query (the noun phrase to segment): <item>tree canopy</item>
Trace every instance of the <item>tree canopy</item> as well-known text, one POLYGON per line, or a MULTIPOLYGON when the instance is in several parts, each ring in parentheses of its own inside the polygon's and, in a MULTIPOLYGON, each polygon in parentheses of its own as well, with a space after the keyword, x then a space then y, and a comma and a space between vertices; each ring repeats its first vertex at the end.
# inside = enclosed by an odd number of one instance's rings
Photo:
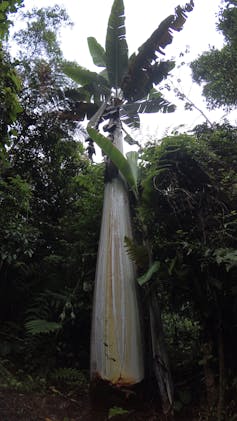
POLYGON ((206 99, 208 104, 211 108, 223 106, 227 108, 235 107, 237 103, 236 89, 237 85, 237 81, 235 69, 237 64, 237 35, 236 31, 237 23, 237 7, 235 0, 225 0, 225 7, 223 7, 219 14, 219 21, 217 25, 218 30, 223 33, 225 40, 225 44, 223 48, 219 50, 214 47, 211 50, 204 53, 197 59, 191 63, 191 67, 193 74, 193 79, 199 84, 204 83, 203 94, 206 99))

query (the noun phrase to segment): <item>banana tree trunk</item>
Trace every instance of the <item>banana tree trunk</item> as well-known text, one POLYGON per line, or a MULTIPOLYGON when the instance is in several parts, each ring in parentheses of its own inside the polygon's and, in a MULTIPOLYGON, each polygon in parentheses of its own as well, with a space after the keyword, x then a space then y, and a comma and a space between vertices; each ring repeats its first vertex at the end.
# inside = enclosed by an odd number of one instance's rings
MULTIPOLYGON (((105 184, 104 202, 99 247, 97 259, 92 321, 91 346, 91 380, 103 380, 117 386, 124 386, 133 385, 142 381, 144 374, 142 342, 139 310, 136 286, 136 274, 134 265, 127 254, 124 243, 125 236, 132 238, 132 233, 128 195, 126 186, 120 174, 118 173, 111 181, 105 184)), ((120 122, 118 118, 113 133, 113 143, 122 153, 122 134, 120 122)))

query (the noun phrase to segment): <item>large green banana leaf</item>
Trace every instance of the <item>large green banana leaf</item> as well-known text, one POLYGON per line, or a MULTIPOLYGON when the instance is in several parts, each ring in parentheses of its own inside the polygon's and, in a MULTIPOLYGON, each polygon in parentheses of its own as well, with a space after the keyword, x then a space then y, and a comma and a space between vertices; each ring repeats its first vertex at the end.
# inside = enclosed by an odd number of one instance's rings
POLYGON ((111 160, 116 166, 124 177, 125 179, 132 189, 135 195, 138 193, 137 188, 137 174, 135 168, 135 156, 130 156, 128 161, 124 156, 113 144, 109 139, 101 134, 96 130, 88 126, 87 129, 89 135, 98 145, 103 151, 111 160))
POLYGON ((106 38, 106 65, 111 86, 115 88, 119 88, 124 75, 127 71, 128 67, 128 49, 127 45, 126 38, 124 7, 123 0, 114 0, 114 1, 109 19, 106 38))
POLYGON ((106 63, 105 52, 104 48, 100 45, 94 37, 88 37, 87 42, 88 40, 88 45, 93 61, 96 66, 101 67, 106 67, 106 63))
POLYGON ((74 62, 65 61, 62 65, 62 69, 65 74, 79 84, 83 86, 87 84, 96 83, 97 83, 104 86, 104 87, 109 88, 109 86, 107 80, 102 76, 83 67, 74 62))
POLYGON ((65 74, 77 83, 83 87, 84 91, 88 92, 89 98, 93 97, 95 102, 99 103, 101 98, 101 97, 105 97, 109 95, 110 91, 110 87, 108 82, 103 76, 82 67, 74 62, 65 61, 62 65, 62 69, 65 74))

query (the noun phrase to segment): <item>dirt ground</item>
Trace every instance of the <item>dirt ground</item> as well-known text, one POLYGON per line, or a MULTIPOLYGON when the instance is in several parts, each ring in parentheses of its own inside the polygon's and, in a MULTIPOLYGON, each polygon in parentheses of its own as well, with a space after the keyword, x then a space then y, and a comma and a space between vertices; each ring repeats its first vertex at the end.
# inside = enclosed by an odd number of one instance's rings
MULTIPOLYGON (((36 393, 21 393, 10 390, 0 389, 0 421, 103 421, 109 419, 113 421, 168 421, 167 417, 165 418, 154 410, 151 406, 145 405, 138 410, 132 410, 125 414, 115 415, 111 414, 107 415, 100 411, 92 411, 87 392, 76 396, 65 395, 55 390, 43 395, 36 393)), ((175 417, 175 419, 185 421, 193 421, 195 418, 189 416, 185 417, 175 417)))

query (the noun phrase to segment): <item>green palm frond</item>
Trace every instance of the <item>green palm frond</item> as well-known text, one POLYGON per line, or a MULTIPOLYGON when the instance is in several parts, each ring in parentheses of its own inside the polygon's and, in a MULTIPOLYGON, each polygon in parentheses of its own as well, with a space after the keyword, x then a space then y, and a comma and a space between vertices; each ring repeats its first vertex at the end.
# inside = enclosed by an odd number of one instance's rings
POLYGON ((100 45, 94 37, 87 37, 88 45, 93 61, 96 66, 101 67, 106 67, 106 61, 105 52, 104 48, 100 45))
POLYGON ((175 14, 168 17, 162 22, 147 41, 140 47, 137 55, 135 54, 130 58, 128 66, 128 71, 123 80, 121 85, 125 98, 129 100, 140 99, 144 97, 144 93, 148 93, 153 84, 157 84, 164 77, 167 72, 163 64, 157 64, 157 53, 164 54, 164 48, 172 42, 174 31, 179 31, 182 29, 187 17, 187 12, 190 12, 194 6, 193 0, 192 0, 184 7, 178 6, 175 11, 175 14))
POLYGON ((126 39, 125 21, 124 8, 123 0, 115 0, 112 7, 111 13, 109 19, 107 32, 106 39, 106 65, 108 73, 110 84, 112 87, 117 88, 121 86, 121 82, 128 68, 128 49, 126 39))

